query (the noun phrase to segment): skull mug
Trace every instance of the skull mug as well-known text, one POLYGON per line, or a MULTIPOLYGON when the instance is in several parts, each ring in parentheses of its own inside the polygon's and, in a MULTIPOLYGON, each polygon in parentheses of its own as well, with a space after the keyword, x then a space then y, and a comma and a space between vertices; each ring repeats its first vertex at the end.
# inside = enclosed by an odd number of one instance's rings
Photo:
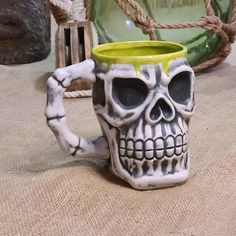
POLYGON ((47 123, 54 133, 62 149, 73 156, 84 157, 104 158, 108 159, 110 169, 114 174, 127 182, 136 189, 150 189, 174 186, 185 182, 189 176, 190 155, 188 144, 188 133, 189 121, 194 112, 195 107, 194 94, 194 74, 186 59, 187 53, 185 46, 174 43, 158 41, 138 41, 134 42, 120 42, 101 45, 93 49, 92 58, 81 63, 57 69, 48 80, 48 89, 46 111, 47 123), (101 137, 93 141, 78 137, 70 131, 67 127, 63 102, 63 94, 66 88, 76 79, 84 79, 93 83, 93 106, 103 133, 101 137))

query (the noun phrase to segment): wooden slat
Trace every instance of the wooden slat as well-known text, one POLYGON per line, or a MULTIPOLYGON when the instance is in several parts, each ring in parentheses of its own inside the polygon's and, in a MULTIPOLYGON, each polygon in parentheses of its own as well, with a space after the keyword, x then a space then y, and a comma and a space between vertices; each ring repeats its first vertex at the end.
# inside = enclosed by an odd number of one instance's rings
POLYGON ((78 28, 77 24, 74 24, 70 26, 70 42, 71 58, 71 63, 73 64, 78 63, 80 62, 79 53, 79 49, 80 51, 79 46, 80 42, 79 41, 78 28))
POLYGON ((92 43, 91 44, 92 40, 92 36, 91 27, 88 21, 85 21, 84 24, 84 42, 85 58, 87 59, 91 57, 92 43))
POLYGON ((57 60, 56 64, 58 64, 55 66, 60 67, 65 67, 66 65, 66 58, 65 47, 66 49, 65 40, 65 36, 64 27, 62 24, 60 27, 59 25, 58 34, 58 38, 57 42, 58 40, 57 47, 57 60))

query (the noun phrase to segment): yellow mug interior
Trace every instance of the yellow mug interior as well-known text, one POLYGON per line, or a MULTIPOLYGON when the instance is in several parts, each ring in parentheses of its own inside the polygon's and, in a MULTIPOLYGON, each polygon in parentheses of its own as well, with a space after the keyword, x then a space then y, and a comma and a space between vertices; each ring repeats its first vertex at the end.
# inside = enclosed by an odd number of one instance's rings
POLYGON ((99 63, 106 63, 109 67, 113 64, 132 64, 139 75, 140 65, 149 64, 157 64, 162 63, 162 67, 166 74, 168 71, 168 65, 169 61, 179 58, 183 58, 187 56, 187 50, 185 46, 176 43, 163 41, 132 41, 128 42, 118 42, 99 45, 92 50, 92 58, 99 63))

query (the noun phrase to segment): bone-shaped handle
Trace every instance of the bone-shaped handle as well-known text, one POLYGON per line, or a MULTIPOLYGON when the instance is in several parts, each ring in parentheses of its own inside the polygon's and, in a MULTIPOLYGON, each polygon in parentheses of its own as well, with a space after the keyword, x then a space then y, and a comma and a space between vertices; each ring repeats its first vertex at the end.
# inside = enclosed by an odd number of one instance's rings
POLYGON ((62 150, 67 153, 73 156, 80 157, 88 157, 100 159, 108 159, 109 155, 109 151, 108 144, 106 138, 102 136, 93 141, 90 141, 84 138, 79 137, 70 131, 67 125, 64 106, 63 101, 63 96, 64 92, 68 86, 76 80, 83 78, 87 80, 92 83, 94 83, 96 79, 94 72, 95 64, 93 60, 89 59, 80 63, 72 65, 67 67, 61 68, 56 69, 53 75, 48 79, 47 84, 47 100, 45 112, 45 115, 47 119, 47 124, 53 132, 57 139, 62 150))

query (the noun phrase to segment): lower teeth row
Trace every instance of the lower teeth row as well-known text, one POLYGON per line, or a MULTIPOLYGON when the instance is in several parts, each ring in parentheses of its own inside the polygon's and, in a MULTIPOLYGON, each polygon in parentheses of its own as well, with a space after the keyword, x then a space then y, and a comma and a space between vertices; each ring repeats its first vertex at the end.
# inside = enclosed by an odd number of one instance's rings
POLYGON ((140 177, 144 175, 152 175, 161 174, 159 175, 173 174, 182 170, 188 169, 188 157, 187 152, 182 155, 182 156, 178 158, 166 159, 159 161, 155 160, 149 161, 140 161, 132 159, 125 157, 120 157, 123 165, 124 167, 129 173, 135 177, 140 177))

